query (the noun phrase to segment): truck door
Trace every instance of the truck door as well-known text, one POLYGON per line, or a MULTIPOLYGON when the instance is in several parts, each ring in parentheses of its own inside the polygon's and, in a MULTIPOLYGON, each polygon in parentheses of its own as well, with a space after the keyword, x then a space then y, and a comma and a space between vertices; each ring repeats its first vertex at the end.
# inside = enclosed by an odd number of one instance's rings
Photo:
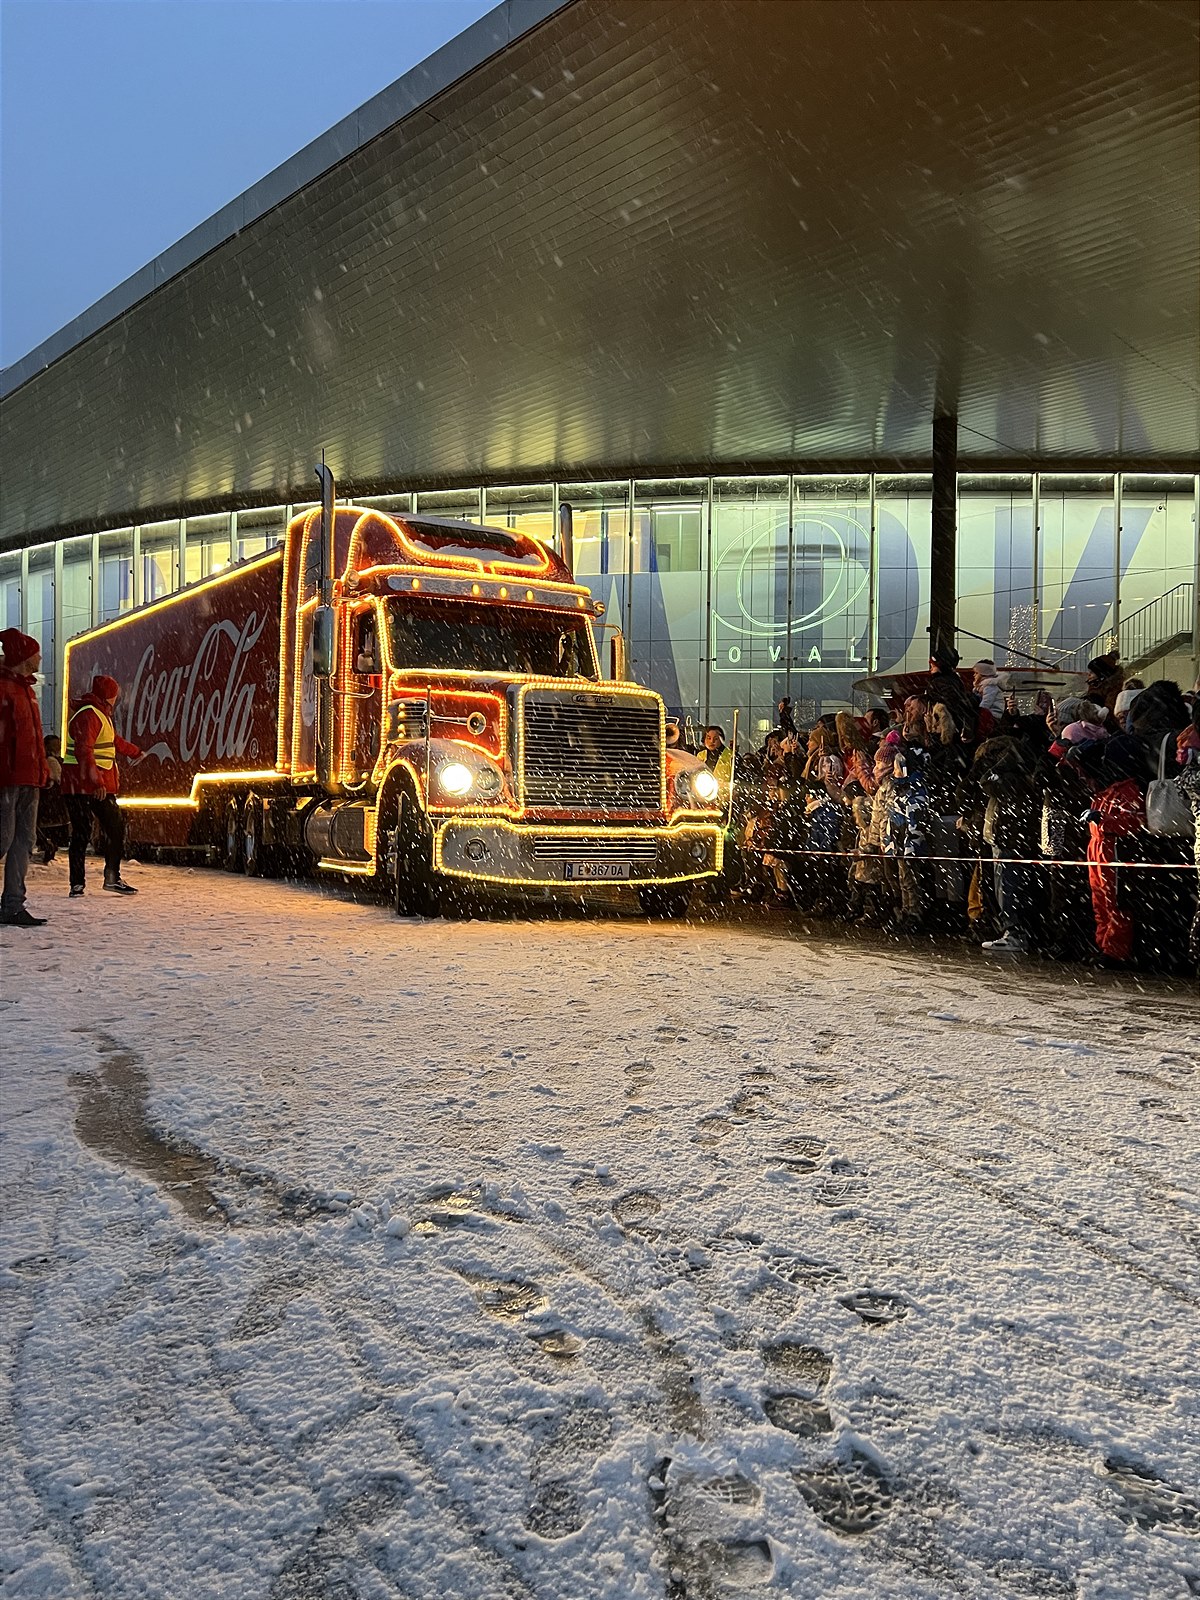
POLYGON ((340 747, 344 754, 343 781, 354 784, 369 776, 374 767, 379 751, 382 687, 382 656, 375 607, 369 603, 346 612, 347 621, 344 684, 345 693, 340 697, 343 726, 340 747))

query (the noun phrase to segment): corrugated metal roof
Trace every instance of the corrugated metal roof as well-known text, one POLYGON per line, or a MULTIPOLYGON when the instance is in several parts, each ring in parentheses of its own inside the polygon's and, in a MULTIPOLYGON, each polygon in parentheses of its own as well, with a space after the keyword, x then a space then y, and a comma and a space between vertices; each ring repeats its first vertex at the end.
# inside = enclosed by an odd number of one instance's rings
POLYGON ((958 410, 962 459, 1190 463, 1200 454, 1197 9, 1191 3, 1051 0, 575 0, 544 19, 231 235, 8 395, 0 409, 6 471, 5 537, 221 500, 305 497, 322 446, 343 484, 648 473, 679 465, 927 459, 934 404, 958 410))

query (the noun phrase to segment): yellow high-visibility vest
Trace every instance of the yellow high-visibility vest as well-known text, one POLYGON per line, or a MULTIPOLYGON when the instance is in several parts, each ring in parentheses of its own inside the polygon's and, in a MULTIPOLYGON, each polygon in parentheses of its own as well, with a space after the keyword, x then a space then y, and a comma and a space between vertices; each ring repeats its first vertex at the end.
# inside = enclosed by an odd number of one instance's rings
POLYGON ((87 703, 77 708, 68 721, 66 741, 62 759, 64 765, 77 765, 71 728, 75 718, 85 711, 90 711, 100 720, 101 726, 94 744, 93 757, 96 767, 101 770, 112 770, 116 760, 115 727, 110 717, 100 708, 87 703))

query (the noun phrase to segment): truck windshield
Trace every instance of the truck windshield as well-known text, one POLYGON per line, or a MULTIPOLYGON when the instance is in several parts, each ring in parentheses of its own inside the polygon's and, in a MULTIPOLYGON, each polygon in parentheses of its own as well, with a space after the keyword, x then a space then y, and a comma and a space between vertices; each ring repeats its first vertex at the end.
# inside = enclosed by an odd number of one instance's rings
POLYGON ((544 677, 595 677, 595 672, 585 616, 472 603, 406 599, 389 603, 388 610, 392 662, 397 669, 456 670, 528 674, 544 677))

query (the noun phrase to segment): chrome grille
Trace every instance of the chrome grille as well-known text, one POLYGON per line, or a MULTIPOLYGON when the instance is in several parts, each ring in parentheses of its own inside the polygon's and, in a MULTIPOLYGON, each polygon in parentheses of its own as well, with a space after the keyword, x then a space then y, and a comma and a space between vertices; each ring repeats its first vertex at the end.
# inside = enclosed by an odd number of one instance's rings
POLYGON ((532 854, 536 859, 556 861, 611 861, 624 860, 644 863, 656 861, 657 846, 655 838, 635 838, 624 836, 610 839, 598 834, 584 837, 558 837, 536 838, 532 844, 532 854))
POLYGON ((661 779, 660 714, 658 705, 613 695, 608 704, 600 697, 566 695, 542 696, 531 693, 523 697, 523 797, 525 805, 563 808, 661 811, 661 779))

